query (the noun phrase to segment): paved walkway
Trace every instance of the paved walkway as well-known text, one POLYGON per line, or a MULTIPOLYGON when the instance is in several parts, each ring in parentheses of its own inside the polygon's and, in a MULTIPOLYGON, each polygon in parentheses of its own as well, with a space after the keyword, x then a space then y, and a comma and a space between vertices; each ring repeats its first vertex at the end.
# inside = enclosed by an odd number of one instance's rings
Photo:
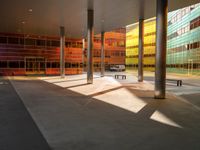
POLYGON ((77 75, 75 76, 69 76, 62 80, 60 77, 44 77, 39 79, 29 78, 13 78, 11 80, 17 92, 18 93, 49 144, 53 150, 140 150, 170 150, 200 150, 200 110, 193 105, 191 105, 170 94, 167 95, 167 99, 163 100, 153 100, 153 87, 150 82, 138 83, 136 78, 128 76, 127 80, 116 80, 110 76, 102 78, 95 75, 94 84, 90 85, 86 84, 86 75, 77 75))
POLYGON ((0 149, 3 150, 50 150, 50 149, 46 141, 38 129, 24 105, 17 94, 9 81, 5 79, 1 78, 0 79, 0 149))

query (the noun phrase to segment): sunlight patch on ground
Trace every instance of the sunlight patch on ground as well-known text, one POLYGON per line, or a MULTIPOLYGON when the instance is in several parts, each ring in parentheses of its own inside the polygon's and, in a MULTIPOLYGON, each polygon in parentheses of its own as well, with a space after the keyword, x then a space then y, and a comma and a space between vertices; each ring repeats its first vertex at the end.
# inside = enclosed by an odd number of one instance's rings
POLYGON ((166 116, 162 113, 158 111, 155 111, 150 118, 151 119, 158 122, 168 125, 179 128, 184 128, 178 124, 166 116))
MULTIPOLYGON (((87 84, 86 77, 86 75, 77 75, 75 76, 70 76, 66 77, 63 79, 59 77, 48 77, 40 78, 41 80, 45 80, 45 81, 70 90, 87 96, 91 96, 96 99, 113 105, 124 109, 135 113, 139 112, 147 103, 145 102, 141 99, 137 97, 134 93, 123 87, 121 83, 117 80, 112 77, 104 77, 94 76, 93 84, 87 84)), ((130 87, 134 89, 140 89, 145 90, 143 85, 136 85, 138 86, 130 87)), ((137 82, 137 80, 132 79, 132 81, 137 82)))
MULTIPOLYGON (((94 84, 88 84, 84 85, 82 82, 83 86, 82 87, 80 82, 79 85, 77 81, 77 85, 73 85, 75 86, 67 89, 69 89, 75 92, 85 95, 92 95, 103 91, 110 90, 114 88, 117 88, 121 86, 121 84, 111 77, 105 77, 101 78, 96 78, 93 83, 94 84)), ((68 87, 70 87, 69 85, 68 87)))
POLYGON ((113 105, 124 109, 135 113, 139 112, 147 103, 142 100, 136 96, 131 92, 128 90, 124 88, 120 88, 120 89, 115 90, 107 93, 98 95, 99 96, 92 97, 94 98, 102 101, 113 105))
POLYGON ((86 81, 86 75, 81 75, 83 74, 79 75, 74 75, 66 76, 63 78, 59 77, 61 76, 57 76, 43 77, 39 77, 40 80, 43 80, 50 83, 62 82, 69 81, 78 80, 82 79, 86 81))

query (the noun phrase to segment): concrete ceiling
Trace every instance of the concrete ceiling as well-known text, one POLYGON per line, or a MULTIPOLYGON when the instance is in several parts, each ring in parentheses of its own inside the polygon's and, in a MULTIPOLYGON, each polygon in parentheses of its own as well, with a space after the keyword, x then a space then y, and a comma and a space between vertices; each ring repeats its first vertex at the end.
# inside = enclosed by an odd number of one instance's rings
MULTIPOLYGON (((156 0, 1 0, 0 5, 0 32, 25 33, 33 34, 50 35, 59 35, 59 26, 65 26, 66 30, 66 36, 75 38, 86 37, 87 17, 87 9, 94 9, 95 25, 95 33, 101 32, 102 30, 107 31, 126 26, 126 25, 134 23, 138 21, 139 16, 144 15, 144 18, 147 19, 156 16, 156 0)), ((200 2, 199 0, 169 0, 169 11, 174 10, 200 2)))

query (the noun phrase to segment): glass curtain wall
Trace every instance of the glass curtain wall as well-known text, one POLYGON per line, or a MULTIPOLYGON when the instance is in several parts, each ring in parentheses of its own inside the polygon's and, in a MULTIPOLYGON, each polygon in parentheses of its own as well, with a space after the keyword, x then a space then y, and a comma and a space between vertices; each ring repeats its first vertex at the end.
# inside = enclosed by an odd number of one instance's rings
MULTIPOLYGON (((155 18, 151 18, 153 19, 147 20, 144 23, 144 69, 150 71, 154 71, 155 59, 155 29, 155 18)), ((126 39, 126 65, 127 69, 137 69, 138 65, 138 51, 139 33, 139 24, 137 23, 132 25, 131 25, 126 28, 127 29, 126 39)))
MULTIPOLYGON (((168 13, 168 17, 167 50, 167 72, 178 73, 192 75, 200 75, 200 3, 198 4, 187 7, 168 13)), ((144 60, 144 70, 154 71, 155 63, 155 47, 156 23, 155 18, 150 19, 152 20, 145 21, 144 30, 144 60)), ((138 35, 139 33, 138 28, 138 24, 139 23, 127 26, 126 31, 126 63, 127 67, 131 67, 131 69, 137 69, 138 61, 138 35)))

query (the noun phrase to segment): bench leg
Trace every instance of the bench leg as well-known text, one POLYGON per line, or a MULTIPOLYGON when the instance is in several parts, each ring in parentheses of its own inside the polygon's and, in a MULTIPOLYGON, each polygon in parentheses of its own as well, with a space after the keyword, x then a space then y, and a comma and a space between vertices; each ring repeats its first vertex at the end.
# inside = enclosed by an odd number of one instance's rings
POLYGON ((180 80, 177 81, 177 86, 182 86, 182 81, 180 80))

